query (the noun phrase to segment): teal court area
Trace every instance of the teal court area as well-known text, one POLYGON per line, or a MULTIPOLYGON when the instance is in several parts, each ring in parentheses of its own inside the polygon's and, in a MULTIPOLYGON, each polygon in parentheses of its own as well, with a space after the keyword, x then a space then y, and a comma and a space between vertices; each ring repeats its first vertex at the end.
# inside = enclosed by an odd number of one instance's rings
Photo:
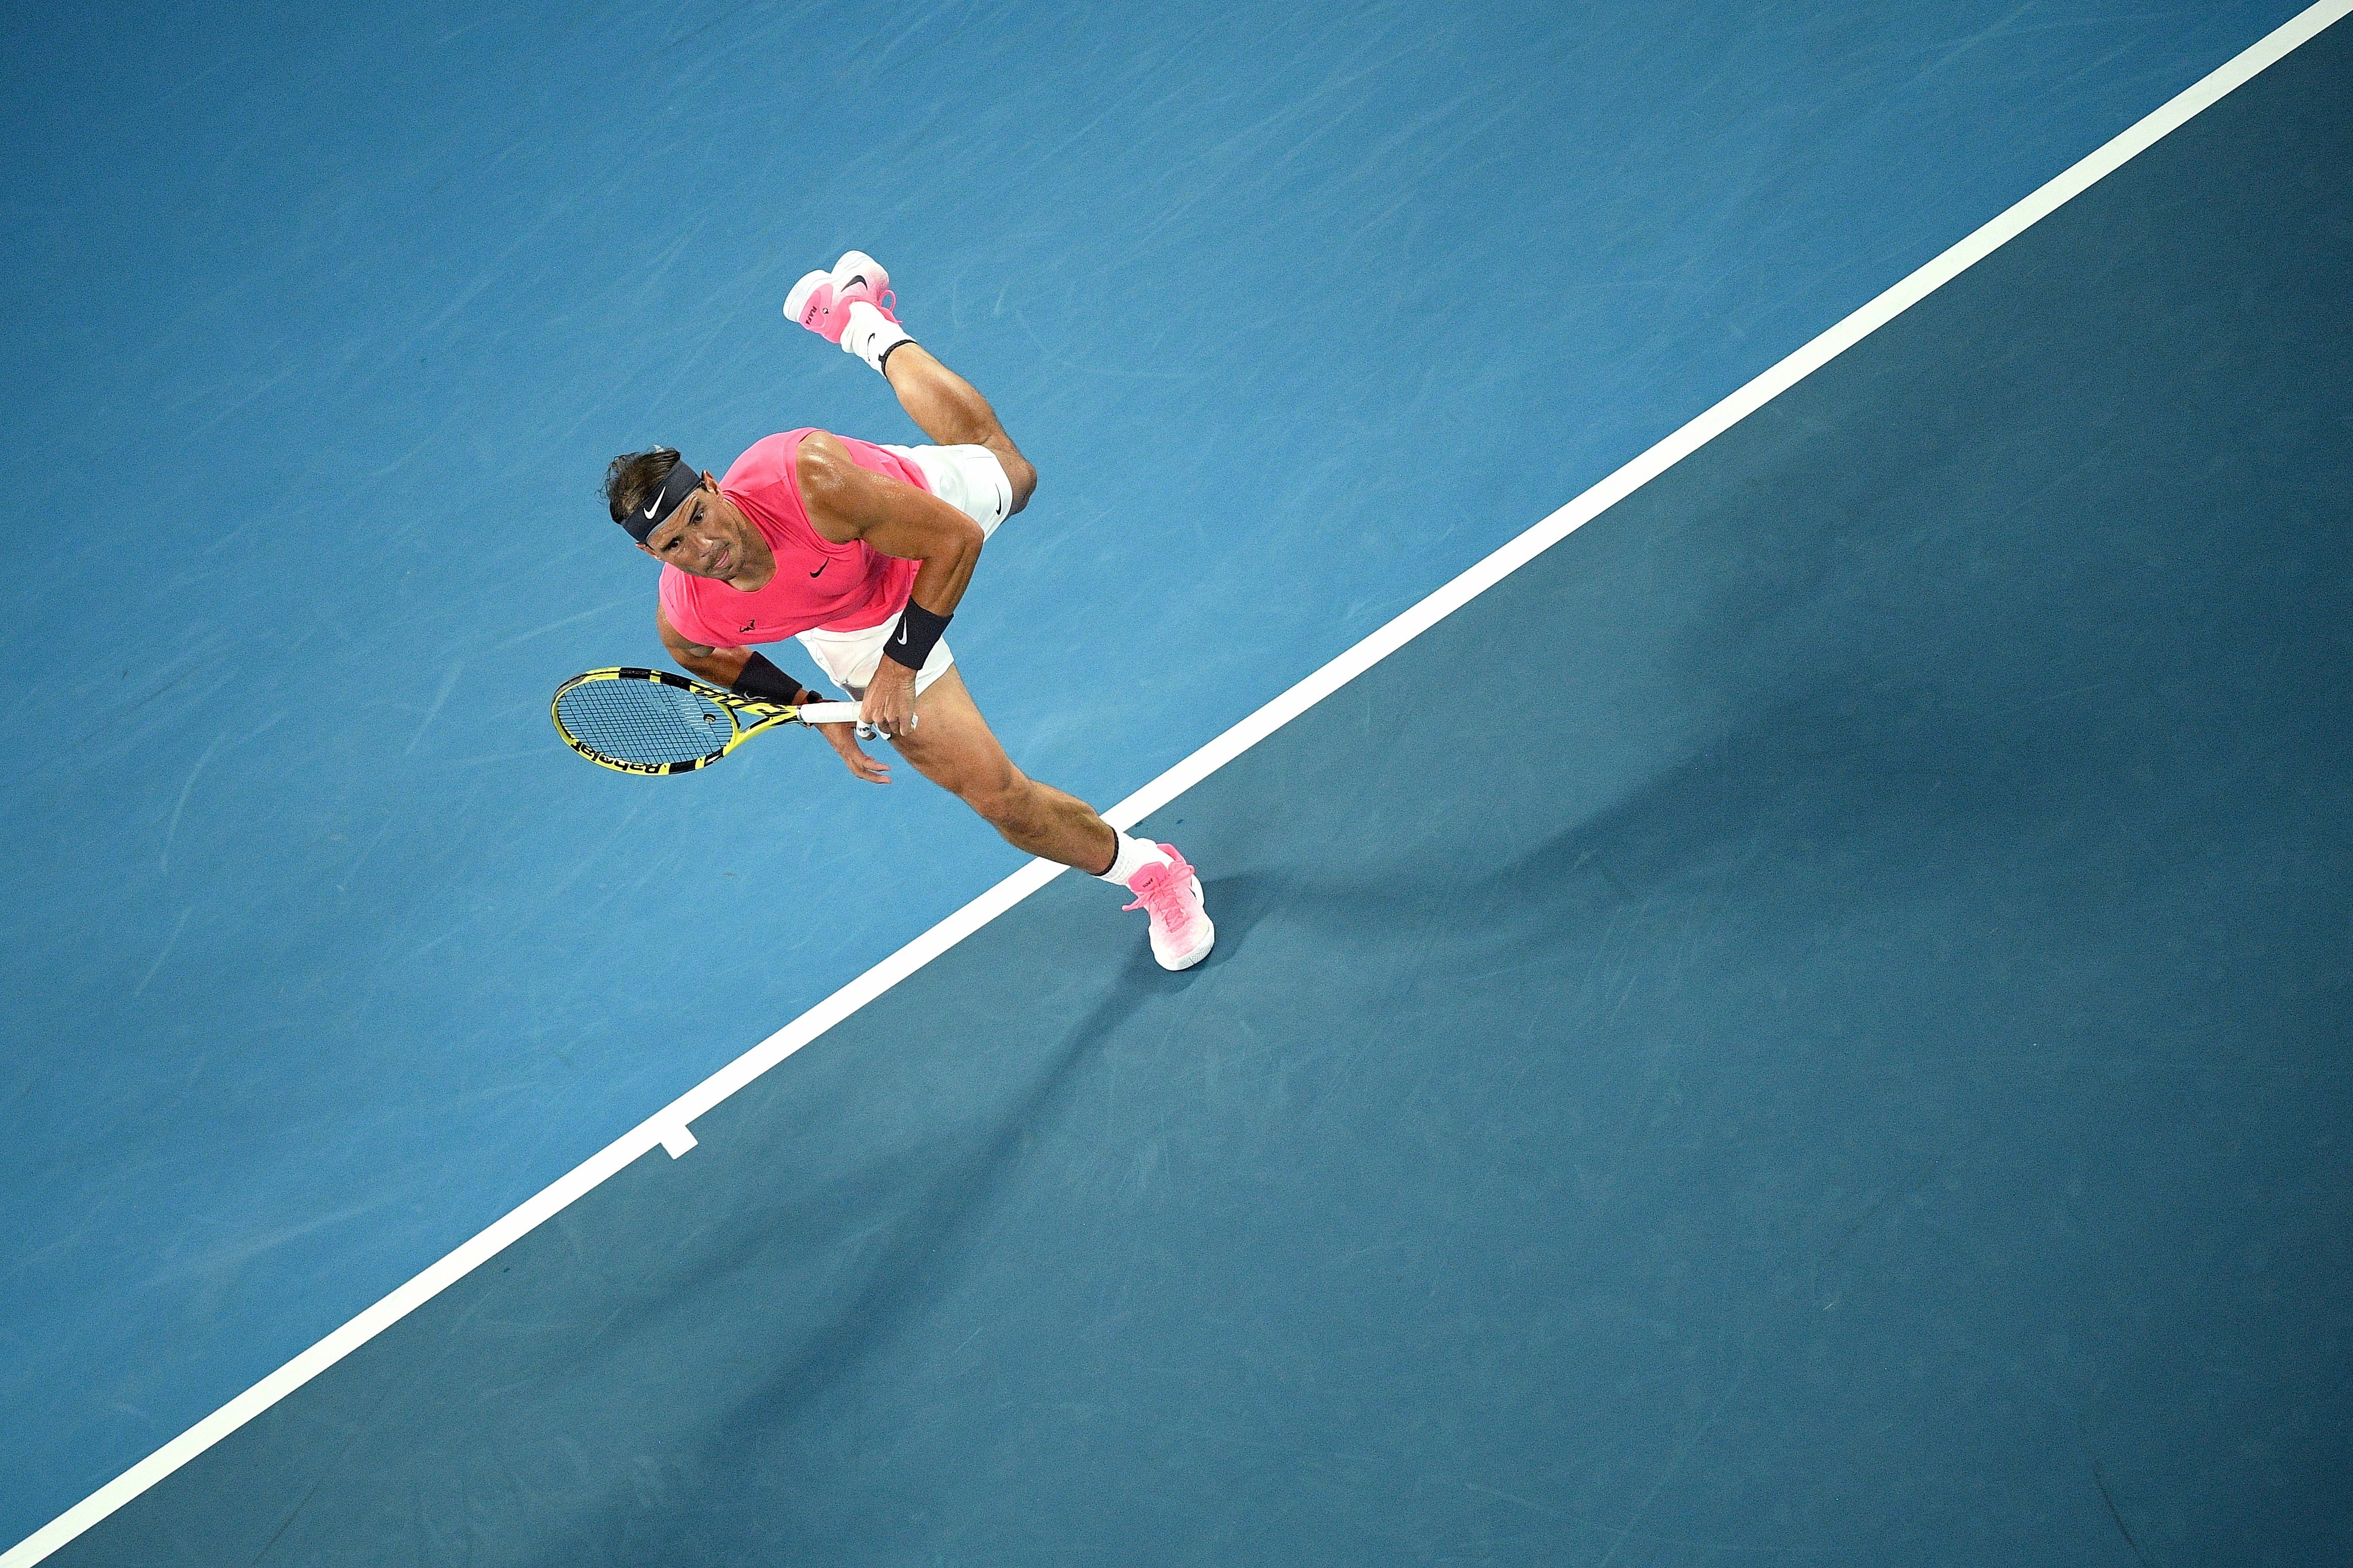
POLYGON ((992 542, 954 636, 975 693, 1024 766, 1108 806, 2289 19, 2279 6, 1461 11, 1404 5, 1349 13, 810 8, 348 17, 151 16, 104 62, 27 30, 58 78, 10 132, 52 195, 18 197, 5 372, 41 459, 11 579, 12 697, 0 1279, 0 1563, 2339 1563, 2353 1554, 2353 36, 2329 26, 2012 240, 1157 810, 1145 825, 1200 866, 1220 941, 1199 969, 1162 973, 1110 889, 1054 879, 695 1121, 691 1152, 645 1155, 100 1518, 36 1532, 1023 862, 916 781, 862 792, 822 747, 783 734, 682 780, 605 774, 555 744, 545 693, 575 668, 654 661, 650 573, 600 514, 603 459, 656 438, 718 455, 794 424, 913 439, 871 374, 777 319, 785 287, 849 243, 886 257, 917 335, 986 390, 1044 474, 1037 503, 992 542))

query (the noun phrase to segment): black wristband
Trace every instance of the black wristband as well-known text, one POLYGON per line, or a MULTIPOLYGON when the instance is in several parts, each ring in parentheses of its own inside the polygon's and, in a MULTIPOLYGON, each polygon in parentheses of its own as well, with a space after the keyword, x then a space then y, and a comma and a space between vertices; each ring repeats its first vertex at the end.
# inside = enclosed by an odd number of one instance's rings
POLYGON ((736 694, 760 701, 798 707, 808 694, 795 679, 787 675, 759 652, 754 651, 730 688, 736 694))
POLYGON ((911 599, 905 606, 896 632, 886 643, 884 652, 892 659, 919 672, 944 633, 953 616, 932 613, 911 599))

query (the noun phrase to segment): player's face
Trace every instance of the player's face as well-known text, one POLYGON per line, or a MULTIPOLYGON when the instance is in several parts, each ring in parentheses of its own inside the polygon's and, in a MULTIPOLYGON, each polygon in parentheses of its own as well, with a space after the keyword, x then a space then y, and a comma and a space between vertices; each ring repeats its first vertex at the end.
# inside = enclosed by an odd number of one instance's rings
POLYGON ((743 574, 764 553, 756 531, 735 506, 722 495, 711 475, 703 473, 701 486, 638 547, 664 563, 695 576, 725 580, 743 574))

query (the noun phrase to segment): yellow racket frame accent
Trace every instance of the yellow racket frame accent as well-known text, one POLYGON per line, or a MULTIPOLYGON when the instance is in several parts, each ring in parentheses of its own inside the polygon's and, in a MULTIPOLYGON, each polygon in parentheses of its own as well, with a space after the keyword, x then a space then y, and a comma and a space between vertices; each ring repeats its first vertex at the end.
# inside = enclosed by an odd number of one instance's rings
POLYGON ((784 723, 855 721, 860 707, 854 703, 831 703, 792 706, 759 701, 667 671, 631 667, 617 667, 584 672, 564 682, 551 698, 550 719, 568 747, 593 763, 614 771, 637 774, 670 774, 697 770, 719 761, 752 737, 784 723), (700 758, 667 763, 637 763, 605 755, 570 733, 561 718, 561 700, 569 691, 589 683, 607 680, 643 680, 685 689, 713 703, 728 714, 734 731, 718 751, 700 758))

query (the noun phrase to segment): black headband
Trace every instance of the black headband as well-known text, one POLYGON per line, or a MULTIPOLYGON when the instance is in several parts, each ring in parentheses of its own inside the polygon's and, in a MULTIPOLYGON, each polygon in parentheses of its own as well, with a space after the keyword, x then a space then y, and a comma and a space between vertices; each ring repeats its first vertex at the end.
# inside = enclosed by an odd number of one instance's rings
POLYGON ((670 471, 659 491, 649 499, 645 507, 630 510, 618 521, 640 545, 701 484, 700 473, 681 457, 670 471))

